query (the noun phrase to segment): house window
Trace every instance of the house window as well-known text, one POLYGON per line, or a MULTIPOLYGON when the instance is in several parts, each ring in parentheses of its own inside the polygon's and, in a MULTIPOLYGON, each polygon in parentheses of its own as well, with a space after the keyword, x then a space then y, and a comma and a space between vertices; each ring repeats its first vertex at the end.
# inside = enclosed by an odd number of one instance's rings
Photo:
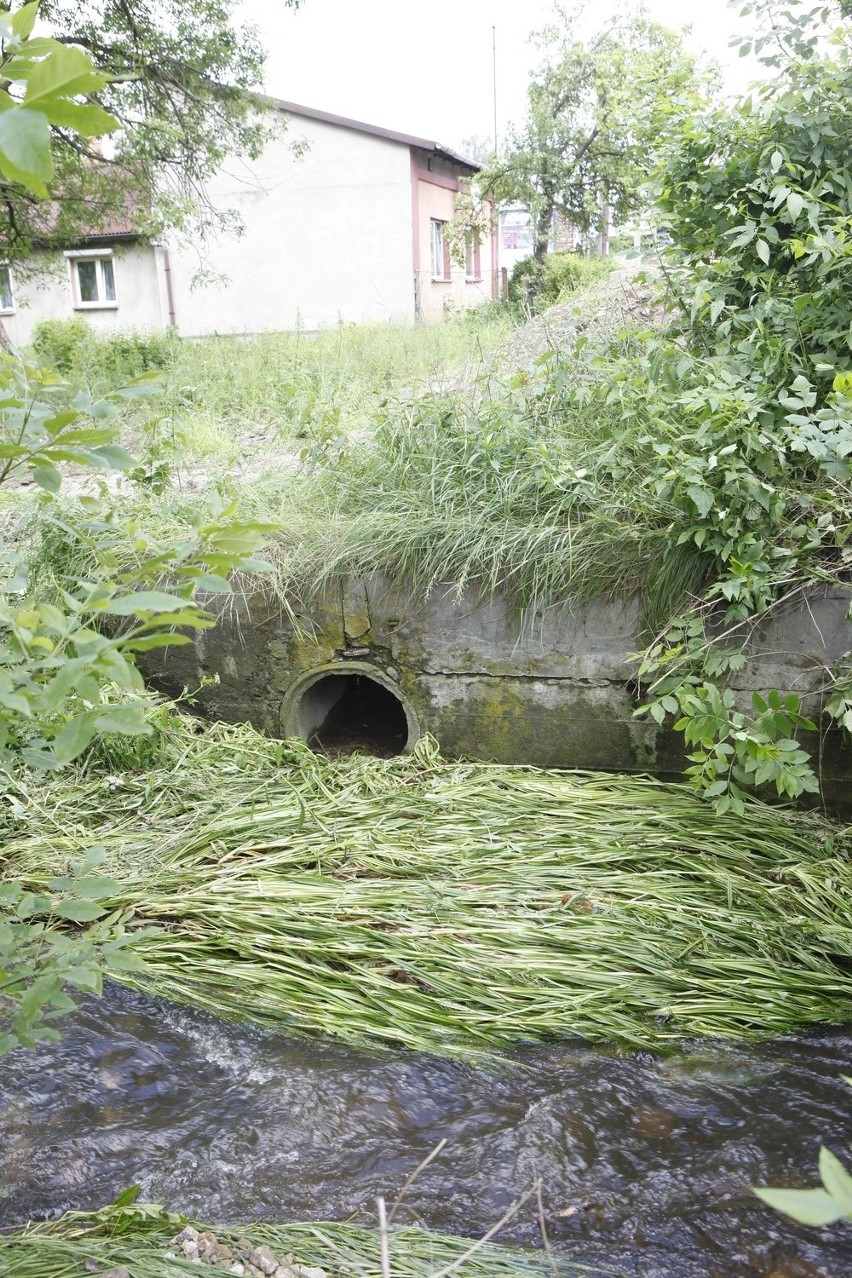
POLYGON ((117 301, 114 268, 111 256, 105 255, 81 255, 70 257, 74 303, 75 308, 117 308, 117 301))
POLYGON ((0 265, 0 314, 6 314, 13 313, 15 309, 14 296, 12 285, 11 268, 7 263, 0 265))
POLYGON ((481 274, 480 245, 479 238, 474 230, 469 230, 465 237, 465 274, 466 280, 472 282, 481 280, 481 274))
POLYGON ((450 276, 449 245, 445 233, 446 222, 436 219, 431 219, 430 228, 431 260, 432 278, 438 280, 448 280, 450 276))

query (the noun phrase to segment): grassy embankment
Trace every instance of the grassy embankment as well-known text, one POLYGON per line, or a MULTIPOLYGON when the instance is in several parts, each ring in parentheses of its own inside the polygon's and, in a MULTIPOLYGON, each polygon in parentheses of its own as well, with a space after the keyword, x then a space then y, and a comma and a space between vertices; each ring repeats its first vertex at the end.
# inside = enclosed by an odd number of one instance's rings
POLYGON ((125 438, 128 445, 161 447, 175 466, 189 466, 200 460, 224 463, 260 448, 294 447, 366 426, 383 398, 404 388, 412 391, 445 385, 480 363, 512 331, 513 320, 498 307, 489 307, 479 315, 430 326, 391 324, 343 325, 314 333, 289 332, 183 341, 174 337, 126 335, 104 340, 93 335, 83 321, 48 323, 36 334, 35 357, 57 367, 72 388, 82 386, 97 396, 144 374, 161 378, 164 393, 146 404, 129 407, 125 420, 125 438))
MULTIPOLYGON (((306 340, 273 336, 249 342, 182 346, 168 384, 189 403, 175 421, 174 471, 204 450, 197 442, 215 419, 234 455, 253 449, 257 460, 248 477, 218 475, 215 496, 238 497, 242 513, 274 524, 268 555, 276 569, 269 585, 281 597, 308 595, 350 572, 384 571, 422 595, 441 579, 486 595, 503 592, 524 608, 642 593, 649 627, 655 627, 701 586, 707 572, 707 559, 694 544, 678 545, 678 534, 689 518, 658 485, 660 458, 654 445, 678 434, 679 423, 654 420, 654 404, 637 381, 642 354, 635 331, 604 324, 593 341, 575 351, 569 335, 559 350, 526 359, 526 368, 515 367, 522 345, 500 359, 498 348, 507 337, 507 321, 493 313, 479 327, 459 320, 444 329, 347 330, 306 340), (333 394, 312 401, 310 387, 327 362, 335 366, 333 394), (298 412, 290 395, 294 382, 280 361, 304 358, 298 382, 298 412), (262 422, 273 422, 264 444, 255 437, 262 422), (291 458, 268 451, 285 441, 291 458)), ((204 511, 210 495, 167 485, 138 484, 114 504, 117 522, 130 522, 169 541, 204 511)), ((64 539, 61 548, 50 538, 42 552, 57 571, 75 572, 83 565, 64 539)), ((599 292, 591 302, 607 312, 599 292)))

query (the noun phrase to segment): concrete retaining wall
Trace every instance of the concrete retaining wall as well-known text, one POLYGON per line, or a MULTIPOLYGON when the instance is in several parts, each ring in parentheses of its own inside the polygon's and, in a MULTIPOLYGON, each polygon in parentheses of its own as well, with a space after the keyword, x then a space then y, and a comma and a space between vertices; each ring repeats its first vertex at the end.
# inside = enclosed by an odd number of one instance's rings
MULTIPOLYGON (((394 691, 407 711, 410 745, 420 733, 433 733, 445 753, 545 766, 677 773, 684 764, 680 736, 633 714, 638 703, 632 654, 640 647, 637 604, 601 604, 577 613, 556 608, 532 619, 522 628, 517 614, 502 600, 481 604, 448 588, 436 588, 427 600, 416 602, 378 577, 351 580, 309 608, 292 604, 297 625, 279 605, 258 594, 246 599, 228 598, 219 624, 188 646, 150 654, 146 671, 157 685, 172 693, 199 686, 204 676, 217 675, 219 684, 203 689, 198 700, 205 713, 230 721, 248 721, 274 736, 305 733, 300 707, 304 689, 314 685, 313 707, 322 702, 315 685, 323 673, 357 672, 394 691)), ((748 704, 752 690, 792 691, 804 696, 807 713, 818 717, 826 670, 852 647, 852 626, 847 619, 852 590, 834 590, 801 598, 747 638, 748 663, 732 682, 748 704)), ((844 747, 836 731, 803 742, 819 755, 826 796, 832 804, 852 801, 852 750, 844 747)))

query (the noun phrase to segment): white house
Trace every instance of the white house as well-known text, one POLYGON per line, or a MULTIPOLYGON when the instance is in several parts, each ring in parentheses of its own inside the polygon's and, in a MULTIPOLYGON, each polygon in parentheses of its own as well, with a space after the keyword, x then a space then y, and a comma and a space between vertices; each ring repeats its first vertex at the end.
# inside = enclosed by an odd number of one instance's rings
POLYGON ((0 314, 12 342, 26 344, 38 320, 83 315, 96 330, 162 330, 171 325, 187 337, 305 328, 309 330, 350 322, 439 320, 450 310, 468 308, 497 296, 497 233, 467 242, 464 265, 450 259, 447 230, 456 197, 480 167, 474 162, 435 142, 277 100, 272 106, 290 118, 289 136, 272 142, 258 161, 230 160, 207 188, 215 205, 236 210, 245 227, 242 237, 222 236, 210 249, 208 263, 190 249, 143 243, 130 225, 107 227, 52 258, 49 273, 16 278, 15 268, 0 267, 0 314), (217 282, 197 286, 198 268, 207 265, 219 276, 217 282), (308 145, 306 152, 296 159, 290 144, 293 134, 308 145))

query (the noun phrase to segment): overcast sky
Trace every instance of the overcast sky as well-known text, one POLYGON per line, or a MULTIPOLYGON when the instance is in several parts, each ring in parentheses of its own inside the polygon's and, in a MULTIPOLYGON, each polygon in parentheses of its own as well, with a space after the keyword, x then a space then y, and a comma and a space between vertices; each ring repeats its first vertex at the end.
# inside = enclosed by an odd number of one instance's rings
MULTIPOLYGON (((492 27, 496 27, 498 131, 523 116, 526 82, 537 57, 529 42, 530 33, 543 25, 552 12, 551 0, 306 0, 297 13, 286 8, 281 0, 244 0, 243 15, 260 27, 269 51, 267 90, 295 102, 456 146, 472 135, 490 138, 493 131, 492 66, 492 27)), ((744 65, 727 43, 743 21, 725 0, 645 0, 652 17, 673 27, 692 26, 691 44, 711 54, 726 67, 726 79, 735 89, 744 88, 755 73, 750 58, 744 65)), ((604 18, 613 0, 589 0, 588 9, 594 21, 604 18)))

